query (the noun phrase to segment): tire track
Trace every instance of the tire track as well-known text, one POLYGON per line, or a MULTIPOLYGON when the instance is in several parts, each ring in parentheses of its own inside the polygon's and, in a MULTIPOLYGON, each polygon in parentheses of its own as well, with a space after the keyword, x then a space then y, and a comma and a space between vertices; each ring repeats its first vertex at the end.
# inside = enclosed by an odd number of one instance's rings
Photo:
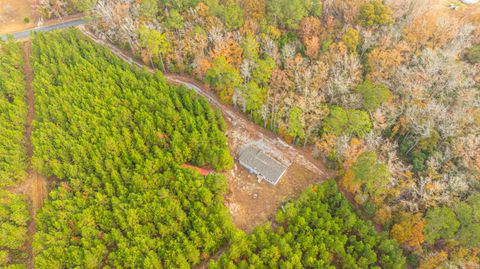
POLYGON ((44 200, 48 194, 47 187, 48 183, 47 179, 36 172, 32 166, 33 148, 32 140, 33 126, 33 122, 35 115, 34 102, 35 104, 34 92, 32 84, 33 78, 33 70, 30 62, 31 48, 31 41, 23 42, 22 48, 24 61, 24 70, 26 86, 26 98, 28 109, 25 137, 27 155, 28 169, 28 176, 26 180, 14 190, 14 192, 27 195, 31 204, 29 209, 31 217, 31 220, 28 226, 28 239, 24 246, 25 251, 28 255, 27 268, 34 268, 34 253, 32 245, 37 226, 36 217, 37 210, 42 207, 44 200))

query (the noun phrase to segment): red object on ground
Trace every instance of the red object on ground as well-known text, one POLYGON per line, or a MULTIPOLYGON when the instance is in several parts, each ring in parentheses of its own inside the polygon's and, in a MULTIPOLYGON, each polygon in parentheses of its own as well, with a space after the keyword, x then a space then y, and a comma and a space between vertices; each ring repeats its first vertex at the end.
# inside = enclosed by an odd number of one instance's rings
POLYGON ((210 171, 206 169, 195 166, 188 164, 183 164, 182 167, 185 168, 189 168, 193 169, 197 171, 202 175, 204 176, 208 176, 210 173, 210 171))

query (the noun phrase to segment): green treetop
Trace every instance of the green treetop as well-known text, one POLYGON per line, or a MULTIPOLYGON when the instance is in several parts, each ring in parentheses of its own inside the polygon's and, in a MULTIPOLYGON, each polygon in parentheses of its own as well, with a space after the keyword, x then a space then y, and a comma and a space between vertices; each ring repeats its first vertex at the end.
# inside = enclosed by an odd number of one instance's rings
POLYGON ((388 25, 393 23, 392 12, 390 8, 382 3, 382 1, 378 0, 372 0, 361 7, 359 18, 360 22, 363 26, 375 26, 388 25))
POLYGON ((337 136, 343 133, 350 135, 354 135, 360 137, 362 137, 371 130, 371 122, 368 115, 365 111, 350 109, 346 110, 339 106, 335 106, 330 109, 330 113, 327 117, 322 123, 323 127, 323 132, 333 134, 337 136))
POLYGON ((384 102, 388 100, 392 96, 391 92, 385 85, 379 84, 375 84, 368 80, 367 80, 357 86, 356 90, 362 95, 363 99, 363 107, 367 110, 371 111, 377 108, 384 102))
POLYGON ((427 212, 426 219, 426 225, 424 231, 426 242, 433 244, 437 239, 449 239, 453 238, 458 229, 460 224, 456 217, 454 213, 450 208, 446 207, 436 207, 431 209, 427 212))
POLYGON ((151 60, 153 65, 152 57, 159 57, 161 64, 162 70, 165 71, 165 67, 163 61, 163 55, 169 52, 171 48, 167 40, 166 35, 156 30, 152 30, 145 26, 142 26, 139 28, 140 46, 148 51, 151 60))
POLYGON ((224 56, 219 57, 215 58, 212 66, 207 72, 205 77, 205 81, 212 87, 216 89, 221 101, 227 103, 231 102, 233 94, 233 89, 241 85, 242 80, 238 70, 232 65, 228 63, 224 56))

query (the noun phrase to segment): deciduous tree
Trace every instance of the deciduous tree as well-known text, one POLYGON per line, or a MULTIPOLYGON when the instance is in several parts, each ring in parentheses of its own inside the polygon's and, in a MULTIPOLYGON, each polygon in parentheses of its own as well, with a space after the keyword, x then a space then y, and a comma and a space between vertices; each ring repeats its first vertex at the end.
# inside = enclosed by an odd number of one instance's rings
POLYGON ((360 44, 360 35, 358 31, 356 29, 349 27, 346 31, 342 37, 342 40, 345 44, 348 49, 351 53, 357 53, 357 49, 360 44))
POLYGON ((140 42, 140 46, 145 49, 146 49, 150 57, 153 67, 153 57, 159 57, 162 69, 165 73, 165 66, 163 60, 163 56, 169 52, 171 48, 169 43, 165 35, 158 31, 150 29, 146 26, 142 26, 139 30, 140 42))
POLYGON ((357 86, 356 90, 362 94, 363 100, 363 106, 366 110, 371 111, 377 109, 382 103, 387 101, 392 95, 390 91, 386 86, 379 84, 375 84, 368 80, 364 81, 364 82, 357 86))
POLYGON ((454 37, 458 29, 456 19, 448 19, 433 12, 428 13, 418 17, 405 28, 403 32, 403 36, 408 43, 415 51, 421 48, 426 47, 434 49, 445 45, 450 39, 454 37))
POLYGON ((368 53, 367 60, 369 72, 367 76, 372 81, 377 83, 387 81, 392 77, 398 67, 402 63, 403 58, 398 48, 389 49, 381 48, 375 48, 370 52, 368 53))
POLYGON ((390 8, 382 3, 382 1, 378 0, 371 0, 371 1, 361 6, 359 17, 360 23, 364 26, 378 26, 387 25, 393 23, 392 12, 390 8))
POLYGON ((288 115, 289 115, 288 120, 288 134, 294 137, 294 143, 298 138, 302 139, 305 135, 303 129, 304 126, 302 118, 302 112, 301 108, 297 107, 292 107, 294 108, 291 108, 288 115))
POLYGON ((237 69, 232 65, 222 56, 221 56, 214 59, 212 66, 207 72, 205 76, 205 80, 209 85, 215 89, 220 97, 220 101, 227 103, 231 103, 234 90, 235 87, 239 87, 241 84, 241 78, 239 73, 237 69))
POLYGON ((330 113, 327 117, 322 124, 324 133, 330 133, 338 136, 343 133, 360 137, 363 137, 371 128, 371 123, 367 113, 363 111, 357 110, 346 110, 340 107, 336 106, 330 109, 330 113))
POLYGON ((424 240, 423 230, 425 225, 425 222, 421 214, 409 214, 407 213, 401 216, 401 221, 392 226, 391 233, 392 237, 402 244, 412 248, 416 249, 420 247, 424 240))
POLYGON ((425 220, 426 220, 426 225, 424 229, 425 238, 428 243, 432 244, 438 239, 452 239, 459 228, 460 224, 456 217, 454 213, 450 208, 442 206, 429 209, 427 212, 425 220))

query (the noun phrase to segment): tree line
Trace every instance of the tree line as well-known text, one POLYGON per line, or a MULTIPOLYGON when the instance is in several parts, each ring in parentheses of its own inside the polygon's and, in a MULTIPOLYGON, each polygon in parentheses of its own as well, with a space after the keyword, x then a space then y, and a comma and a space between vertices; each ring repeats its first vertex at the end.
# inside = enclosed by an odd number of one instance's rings
POLYGON ((25 263, 27 256, 24 246, 28 239, 27 226, 30 220, 27 199, 24 195, 13 194, 7 187, 13 187, 25 180, 27 176, 27 157, 25 139, 25 128, 27 120, 27 112, 25 78, 23 72, 23 58, 20 45, 11 40, 5 42, 0 40, 0 267, 19 268, 26 268, 25 263))
POLYGON ((208 268, 332 268, 406 268, 405 259, 397 242, 388 238, 388 234, 378 234, 374 229, 371 223, 363 221, 353 210, 352 206, 338 190, 335 181, 329 180, 306 190, 296 201, 286 203, 278 210, 273 223, 268 223, 257 228, 248 236, 243 234, 237 235, 226 252, 217 260, 210 263, 208 268))
POLYGON ((161 73, 151 74, 145 70, 135 69, 103 48, 88 40, 76 30, 35 35, 33 42, 34 87, 36 95, 36 113, 33 138, 35 167, 45 175, 58 178, 58 185, 50 192, 48 200, 38 214, 38 228, 34 242, 35 268, 189 268, 207 259, 230 239, 235 230, 228 212, 223 203, 227 180, 220 174, 212 174, 206 177, 181 165, 188 163, 221 171, 230 169, 233 163, 224 133, 225 125, 220 112, 212 109, 206 100, 185 88, 167 84, 161 73))

